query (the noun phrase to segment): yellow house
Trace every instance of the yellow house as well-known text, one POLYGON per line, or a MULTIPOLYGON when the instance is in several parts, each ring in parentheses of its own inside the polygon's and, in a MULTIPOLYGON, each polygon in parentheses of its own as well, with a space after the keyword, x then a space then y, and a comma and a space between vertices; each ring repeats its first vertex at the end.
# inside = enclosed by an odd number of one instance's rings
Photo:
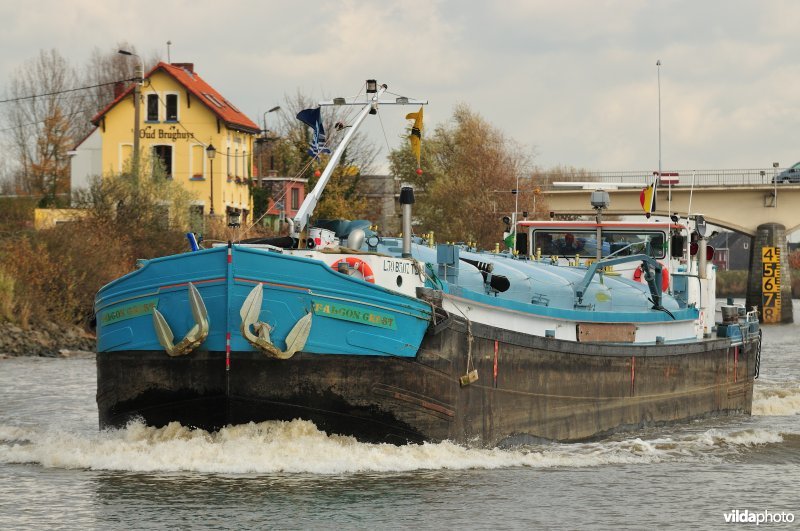
POLYGON ((252 210, 252 201, 248 185, 252 177, 254 137, 261 132, 257 125, 195 73, 193 63, 160 63, 145 75, 141 88, 139 124, 136 128, 133 98, 134 87, 129 87, 92 119, 102 138, 102 174, 120 173, 129 164, 133 151, 134 130, 139 130, 141 161, 160 161, 168 177, 184 185, 194 197, 193 207, 198 214, 220 216, 224 214, 229 220, 238 216, 244 224, 252 210))

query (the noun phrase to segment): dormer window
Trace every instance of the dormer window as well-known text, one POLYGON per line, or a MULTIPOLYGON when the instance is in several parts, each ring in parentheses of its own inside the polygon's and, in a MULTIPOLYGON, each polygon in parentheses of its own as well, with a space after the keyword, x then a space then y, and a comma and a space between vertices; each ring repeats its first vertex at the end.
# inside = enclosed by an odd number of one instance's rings
POLYGON ((148 94, 147 99, 147 112, 146 121, 151 122, 157 122, 159 119, 159 99, 157 94, 148 94))
POLYGON ((178 94, 166 94, 166 121, 178 121, 178 94))

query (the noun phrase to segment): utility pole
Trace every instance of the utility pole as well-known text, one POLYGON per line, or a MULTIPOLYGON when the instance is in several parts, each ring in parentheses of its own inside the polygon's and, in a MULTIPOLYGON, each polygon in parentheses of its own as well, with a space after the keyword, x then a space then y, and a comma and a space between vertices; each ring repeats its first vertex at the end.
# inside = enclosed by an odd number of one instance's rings
POLYGON ((141 88, 143 81, 143 64, 140 56, 129 51, 119 49, 118 53, 123 55, 134 56, 139 60, 135 68, 135 81, 133 97, 134 97, 134 128, 132 169, 134 176, 138 176, 139 172, 140 148, 140 110, 141 88))

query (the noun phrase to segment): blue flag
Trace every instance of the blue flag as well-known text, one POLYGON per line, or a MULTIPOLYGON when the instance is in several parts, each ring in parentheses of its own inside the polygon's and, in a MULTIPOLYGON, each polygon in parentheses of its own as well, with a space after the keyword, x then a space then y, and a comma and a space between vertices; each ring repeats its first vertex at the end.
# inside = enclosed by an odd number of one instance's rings
POLYGON ((324 146, 326 138, 322 122, 320 108, 306 109, 299 112, 296 117, 311 128, 314 132, 313 138, 309 146, 308 154, 317 159, 322 152, 328 154, 332 151, 324 146))

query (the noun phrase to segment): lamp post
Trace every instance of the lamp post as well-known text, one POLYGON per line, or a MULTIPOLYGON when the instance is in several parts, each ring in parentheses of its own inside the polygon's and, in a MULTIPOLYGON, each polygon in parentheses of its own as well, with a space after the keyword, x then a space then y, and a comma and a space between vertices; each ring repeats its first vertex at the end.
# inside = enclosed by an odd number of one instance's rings
POLYGON ((214 196, 213 167, 213 160, 216 154, 216 150, 213 145, 214 144, 209 144, 206 149, 207 156, 210 162, 210 204, 209 215, 214 217, 214 196))
POLYGON ((279 106, 274 106, 274 107, 264 112, 263 116, 264 126, 264 133, 265 137, 268 136, 267 119, 267 114, 280 110, 282 108, 279 106))
POLYGON ((263 113, 263 117, 264 129, 263 128, 264 137, 258 142, 261 146, 258 159, 259 163, 259 173, 262 178, 266 175, 266 171, 264 161, 264 157, 267 150, 269 155, 270 161, 269 168, 270 170, 274 169, 274 159, 272 153, 272 148, 268 145, 269 139, 267 124, 267 114, 280 110, 281 106, 275 106, 263 113))
POLYGON ((130 51, 119 49, 118 53, 122 55, 133 56, 137 58, 139 62, 136 66, 135 74, 136 82, 134 86, 134 128, 133 151, 133 175, 138 176, 139 165, 140 131, 140 106, 141 88, 143 81, 143 64, 140 56, 130 51))
POLYGON ((779 167, 779 163, 777 162, 773 162, 773 194, 775 199, 774 202, 774 206, 777 207, 777 170, 779 167))

